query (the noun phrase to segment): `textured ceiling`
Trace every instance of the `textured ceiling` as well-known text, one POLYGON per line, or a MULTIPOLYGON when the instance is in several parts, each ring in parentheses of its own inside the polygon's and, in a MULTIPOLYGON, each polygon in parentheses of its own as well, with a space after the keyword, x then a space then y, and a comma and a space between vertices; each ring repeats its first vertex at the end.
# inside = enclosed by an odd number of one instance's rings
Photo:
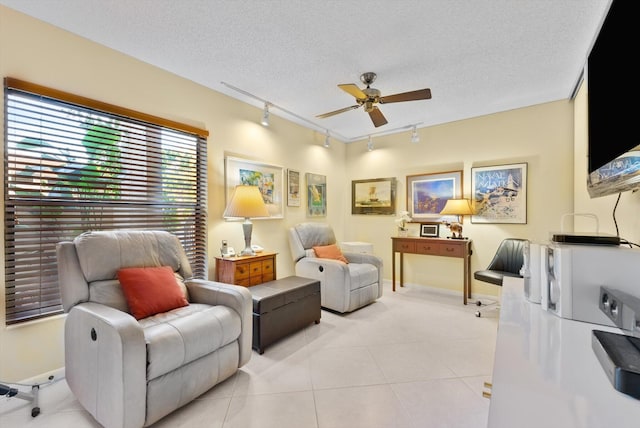
POLYGON ((0 0, 4 5, 253 105, 262 107, 264 100, 274 104, 271 113, 348 142, 379 135, 406 131, 416 124, 418 128, 569 98, 579 81, 591 45, 611 0, 342 0, 310 1, 288 0, 0 0), (389 123, 376 129, 362 107, 323 120, 314 116, 356 104, 354 98, 338 88, 337 84, 354 83, 361 87, 360 74, 369 70, 379 74, 373 86, 386 95, 426 88, 432 90, 432 99, 379 105, 389 123))

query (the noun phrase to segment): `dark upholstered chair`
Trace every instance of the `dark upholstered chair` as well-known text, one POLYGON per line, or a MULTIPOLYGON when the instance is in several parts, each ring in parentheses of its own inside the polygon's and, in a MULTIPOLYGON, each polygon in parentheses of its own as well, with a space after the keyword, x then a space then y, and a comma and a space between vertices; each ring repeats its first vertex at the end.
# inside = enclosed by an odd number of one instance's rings
MULTIPOLYGON (((522 277, 520 272, 523 265, 524 260, 523 256, 526 239, 508 238, 502 241, 493 258, 486 269, 474 272, 474 279, 495 285, 502 286, 504 276, 511 277, 522 277)), ((481 311, 477 310, 476 316, 481 317, 481 311)), ((481 302, 477 301, 478 306, 481 306, 481 302)))

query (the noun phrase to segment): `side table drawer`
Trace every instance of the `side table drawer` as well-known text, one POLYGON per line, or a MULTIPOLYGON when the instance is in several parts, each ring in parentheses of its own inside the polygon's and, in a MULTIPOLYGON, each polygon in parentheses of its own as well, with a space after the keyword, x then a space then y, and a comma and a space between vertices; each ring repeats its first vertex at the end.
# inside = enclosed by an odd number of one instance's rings
POLYGON ((249 277, 245 277, 247 278, 239 279, 237 277, 234 283, 236 285, 247 287, 251 287, 249 286, 254 285, 256 284, 251 284, 250 279, 249 277))
POLYGON ((276 279, 275 277, 274 260, 272 259, 267 259, 269 260, 264 260, 262 263, 262 282, 266 282, 271 281, 276 279))
POLYGON ((270 258, 265 260, 262 263, 262 275, 264 276, 273 275, 274 269, 274 258, 270 258))
POLYGON ((262 263, 261 261, 257 261, 255 262, 251 262, 249 266, 250 274, 251 278, 262 275, 262 263))
POLYGON ((457 257, 463 257, 464 253, 464 247, 461 245, 442 244, 441 246, 440 244, 440 253, 438 253, 442 256, 457 257))
POLYGON ((436 255, 440 254, 441 247, 444 247, 440 244, 427 242, 423 243, 421 242, 416 245, 416 253, 423 254, 432 255, 436 255))
POLYGON ((250 268, 250 263, 236 263, 235 266, 235 274, 234 276, 235 280, 248 279, 250 276, 251 266, 250 268))
POLYGON ((394 251, 396 251, 408 253, 415 253, 416 251, 416 246, 415 242, 411 241, 412 242, 404 241, 394 241, 394 251))

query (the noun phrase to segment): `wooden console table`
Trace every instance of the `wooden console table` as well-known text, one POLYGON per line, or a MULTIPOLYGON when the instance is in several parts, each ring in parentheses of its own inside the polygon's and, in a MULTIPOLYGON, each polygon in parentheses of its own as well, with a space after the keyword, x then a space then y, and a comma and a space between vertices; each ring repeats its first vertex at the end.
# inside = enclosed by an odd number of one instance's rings
POLYGON ((464 273, 463 302, 466 306, 468 300, 471 296, 471 274, 470 257, 472 253, 471 246, 471 240, 467 239, 462 239, 458 240, 454 239, 411 237, 392 237, 392 290, 395 291, 396 266, 396 253, 400 253, 400 287, 403 287, 403 257, 405 253, 438 256, 463 258, 464 273))

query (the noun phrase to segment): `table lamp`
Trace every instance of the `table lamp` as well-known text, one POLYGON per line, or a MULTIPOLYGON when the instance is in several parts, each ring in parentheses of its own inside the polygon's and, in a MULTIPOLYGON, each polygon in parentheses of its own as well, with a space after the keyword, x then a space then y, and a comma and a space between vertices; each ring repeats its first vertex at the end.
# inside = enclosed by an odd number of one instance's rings
POLYGON ((237 185, 223 214, 225 218, 231 217, 242 218, 246 220, 242 223, 244 235, 245 247, 240 254, 242 256, 252 256, 256 254, 251 247, 252 224, 249 218, 264 217, 269 217, 269 212, 259 189, 257 186, 243 185, 237 185))
POLYGON ((444 222, 450 229, 452 233, 451 239, 465 239, 462 235, 462 222, 463 220, 461 216, 474 214, 473 213, 469 199, 459 198, 461 199, 449 199, 440 213, 442 215, 455 215, 459 217, 459 222, 444 222))

